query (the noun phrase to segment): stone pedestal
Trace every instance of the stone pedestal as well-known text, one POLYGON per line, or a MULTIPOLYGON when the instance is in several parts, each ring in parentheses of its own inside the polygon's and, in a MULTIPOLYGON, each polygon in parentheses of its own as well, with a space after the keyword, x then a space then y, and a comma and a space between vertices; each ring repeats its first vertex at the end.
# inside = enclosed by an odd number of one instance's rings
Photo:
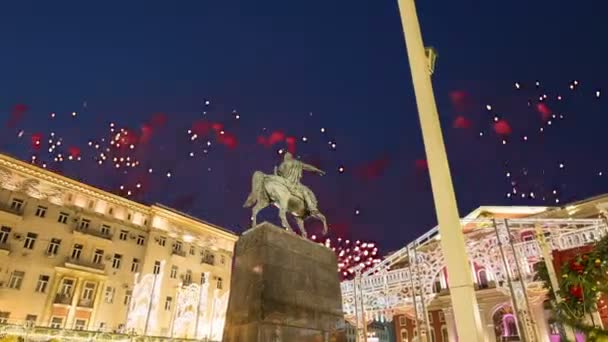
POLYGON ((331 341, 333 332, 339 322, 343 319, 341 294, 336 256, 330 249, 295 235, 269 223, 265 222, 247 231, 236 243, 234 265, 231 282, 231 290, 226 319, 223 342, 322 342, 331 341))

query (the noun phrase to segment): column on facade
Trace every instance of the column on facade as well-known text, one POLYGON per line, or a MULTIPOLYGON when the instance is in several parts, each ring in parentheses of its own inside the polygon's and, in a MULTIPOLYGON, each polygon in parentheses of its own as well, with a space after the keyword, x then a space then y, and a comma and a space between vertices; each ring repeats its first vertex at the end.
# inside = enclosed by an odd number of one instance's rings
POLYGON ((491 304, 480 304, 479 309, 481 321, 483 327, 484 341, 491 342, 496 342, 496 335, 494 322, 492 318, 492 314, 493 314, 492 310, 493 308, 491 304))
POLYGON ((81 277, 77 277, 76 282, 75 289, 72 295, 72 299, 68 310, 68 314, 66 320, 65 327, 70 329, 73 327, 75 315, 76 313, 76 309, 80 295, 81 289, 83 284, 83 280, 81 277))
POLYGON ((444 308, 446 309, 442 309, 444 313, 446 324, 448 331, 449 342, 458 342, 458 339, 456 327, 455 318, 451 308, 444 308))
POLYGON ((56 273, 54 277, 53 283, 47 296, 43 312, 43 316, 41 321, 43 325, 50 325, 50 322, 52 314, 53 303, 58 291, 62 277, 61 273, 56 273))
POLYGON ((477 274, 475 266, 475 263, 472 261, 470 261, 471 272, 473 284, 476 285, 478 284, 477 278, 477 274))
POLYGON ((215 286, 213 286, 213 275, 209 272, 205 272, 205 278, 206 280, 204 284, 202 284, 201 297, 198 299, 201 300, 200 306, 199 319, 199 329, 197 338, 203 337, 210 340, 210 334, 212 330, 211 326, 212 322, 213 298, 213 290, 215 286))
POLYGON ((93 309, 91 313, 89 321, 87 325, 89 330, 94 330, 99 327, 95 327, 95 319, 99 309, 102 298, 103 291, 104 289, 105 281, 101 280, 97 282, 96 292, 93 305, 93 309))
MULTIPOLYGON (((176 292, 174 296, 175 300, 171 308, 171 319, 169 329, 170 337, 172 338, 176 335, 180 336, 179 335, 180 332, 176 332, 175 329, 175 325, 176 321, 178 318, 177 316, 178 308, 180 301, 180 297, 181 293, 179 285, 176 289, 176 292)), ((186 335, 187 337, 187 332, 186 335)))
POLYGON ((208 272, 204 272, 199 287, 199 291, 195 321, 195 327, 194 338, 198 339, 206 333, 203 327, 207 327, 204 320, 208 311, 208 301, 209 284, 211 280, 210 273, 208 272))
POLYGON ((531 314, 533 318, 536 325, 536 331, 538 338, 540 342, 549 342, 550 329, 545 312, 543 302, 537 303, 535 302, 530 305, 531 314))
POLYGON ((446 280, 445 271, 445 269, 442 269, 438 276, 440 281, 441 289, 447 289, 448 287, 446 280))

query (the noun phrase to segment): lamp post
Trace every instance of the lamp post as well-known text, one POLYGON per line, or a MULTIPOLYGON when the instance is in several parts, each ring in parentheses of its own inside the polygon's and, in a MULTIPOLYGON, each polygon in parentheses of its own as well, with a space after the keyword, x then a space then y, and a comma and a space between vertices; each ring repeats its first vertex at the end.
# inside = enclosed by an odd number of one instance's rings
POLYGON ((415 7, 414 0, 398 0, 399 7, 413 83, 430 176, 434 200, 441 238, 441 245, 448 272, 450 293, 456 324, 457 332, 460 337, 472 342, 483 341, 481 322, 465 245, 464 235, 462 230, 441 129, 430 77, 434 66, 435 55, 432 49, 425 49, 415 7))

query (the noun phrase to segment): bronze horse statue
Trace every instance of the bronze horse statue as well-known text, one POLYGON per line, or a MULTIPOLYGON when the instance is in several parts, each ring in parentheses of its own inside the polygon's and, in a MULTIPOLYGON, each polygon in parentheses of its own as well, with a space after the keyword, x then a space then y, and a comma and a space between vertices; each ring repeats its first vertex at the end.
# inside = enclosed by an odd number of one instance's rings
POLYGON ((327 223, 325 217, 316 207, 317 202, 314 193, 304 186, 296 187, 288 183, 286 179, 276 174, 275 168, 275 175, 269 175, 259 171, 254 172, 252 179, 252 189, 247 199, 244 204, 244 207, 252 207, 252 227, 256 226, 257 213, 273 203, 279 210, 279 216, 282 226, 289 231, 293 231, 287 219, 287 212, 291 213, 295 219, 303 237, 307 237, 307 233, 304 226, 304 221, 308 218, 313 217, 321 221, 323 225, 323 234, 326 235, 328 231, 327 223), (308 201, 304 200, 306 195, 308 201), (306 194, 302 193, 307 190, 306 194))

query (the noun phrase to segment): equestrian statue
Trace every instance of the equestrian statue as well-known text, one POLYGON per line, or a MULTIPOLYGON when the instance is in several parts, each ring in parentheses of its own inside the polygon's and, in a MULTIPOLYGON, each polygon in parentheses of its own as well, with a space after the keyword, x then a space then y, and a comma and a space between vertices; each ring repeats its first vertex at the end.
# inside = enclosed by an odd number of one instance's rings
POLYGON ((321 221, 323 225, 323 235, 327 234, 328 230, 326 219, 317 207, 318 203, 314 194, 311 190, 300 182, 304 170, 314 172, 322 176, 326 173, 315 167, 294 158, 291 153, 285 152, 283 161, 278 168, 275 165, 274 174, 270 175, 259 171, 254 172, 252 179, 252 190, 244 204, 244 207, 252 207, 252 226, 255 227, 257 215, 261 210, 272 204, 279 208, 279 216, 282 226, 289 231, 293 231, 286 217, 287 212, 291 213, 295 219, 303 237, 307 237, 307 233, 304 226, 304 221, 308 218, 313 217, 321 221))

